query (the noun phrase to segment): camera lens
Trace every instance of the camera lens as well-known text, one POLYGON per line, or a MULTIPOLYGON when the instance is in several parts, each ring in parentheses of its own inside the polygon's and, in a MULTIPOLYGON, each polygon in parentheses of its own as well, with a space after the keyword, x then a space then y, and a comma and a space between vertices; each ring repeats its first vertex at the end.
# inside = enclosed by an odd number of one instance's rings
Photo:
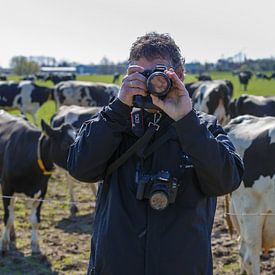
POLYGON ((147 82, 147 86, 150 93, 159 97, 167 94, 171 86, 171 81, 165 73, 161 72, 156 72, 152 74, 151 74, 148 79, 147 82))
POLYGON ((165 209, 168 205, 169 204, 168 197, 164 192, 160 191, 157 191, 152 194, 151 195, 149 200, 150 204, 151 207, 156 210, 160 211, 165 209))

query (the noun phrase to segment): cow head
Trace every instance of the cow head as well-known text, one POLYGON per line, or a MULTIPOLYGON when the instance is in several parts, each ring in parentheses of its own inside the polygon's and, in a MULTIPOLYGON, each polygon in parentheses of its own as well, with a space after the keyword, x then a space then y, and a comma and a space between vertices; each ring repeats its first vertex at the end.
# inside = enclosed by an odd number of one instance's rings
POLYGON ((62 125, 62 126, 57 128, 53 128, 47 124, 44 120, 41 120, 41 126, 43 131, 49 139, 50 141, 50 152, 53 162, 57 164, 59 166, 65 169, 67 169, 67 159, 69 152, 70 145, 74 142, 74 139, 76 135, 75 129, 71 125, 67 124, 62 125))

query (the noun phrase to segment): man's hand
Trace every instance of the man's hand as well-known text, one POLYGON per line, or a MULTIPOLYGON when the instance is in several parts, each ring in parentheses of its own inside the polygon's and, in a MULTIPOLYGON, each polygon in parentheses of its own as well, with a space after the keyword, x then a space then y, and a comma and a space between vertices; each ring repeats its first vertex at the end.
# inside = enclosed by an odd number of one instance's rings
POLYGON ((144 71, 144 68, 140 66, 134 65, 132 65, 128 67, 127 74, 123 79, 121 88, 119 92, 118 97, 123 103, 131 107, 132 107, 133 103, 133 96, 136 95, 140 95, 145 96, 147 95, 146 90, 147 92, 146 82, 146 78, 141 74, 139 73, 144 71))
POLYGON ((179 120, 188 114, 192 109, 192 103, 189 94, 184 85, 184 84, 173 70, 174 69, 170 69, 164 72, 168 75, 167 76, 172 80, 172 86, 169 92, 166 97, 162 100, 159 98, 153 95, 151 95, 153 102, 154 106, 155 105, 164 111, 169 116, 176 121, 179 120))

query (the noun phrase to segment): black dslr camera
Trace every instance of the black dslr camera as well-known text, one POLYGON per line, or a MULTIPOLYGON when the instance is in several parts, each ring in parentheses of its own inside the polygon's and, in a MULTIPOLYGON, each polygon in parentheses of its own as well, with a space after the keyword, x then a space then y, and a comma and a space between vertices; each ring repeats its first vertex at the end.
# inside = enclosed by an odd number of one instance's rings
MULTIPOLYGON (((146 83, 147 87, 149 93, 154 95, 157 96, 162 99, 166 96, 170 89, 172 85, 172 81, 171 80, 164 72, 168 68, 166 66, 162 65, 156 65, 154 69, 152 70, 145 70, 144 72, 140 73, 145 76, 147 79, 146 83)), ((133 106, 138 108, 153 109, 159 109, 154 105, 153 104, 150 95, 146 96, 136 95, 133 99, 133 106)))
POLYGON ((167 207, 169 203, 174 203, 176 198, 178 187, 177 180, 171 177, 170 172, 162 170, 155 175, 144 175, 138 180, 137 185, 137 190, 136 197, 138 200, 149 199, 150 206, 154 209, 159 211, 163 210, 167 207))

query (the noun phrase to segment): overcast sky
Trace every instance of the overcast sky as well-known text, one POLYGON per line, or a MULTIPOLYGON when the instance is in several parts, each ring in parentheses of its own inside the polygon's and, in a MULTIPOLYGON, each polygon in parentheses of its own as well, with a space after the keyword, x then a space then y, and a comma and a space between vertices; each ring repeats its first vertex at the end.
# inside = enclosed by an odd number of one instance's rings
POLYGON ((105 56, 114 62, 127 60, 130 46, 136 38, 150 31, 165 32, 170 33, 180 47, 187 62, 197 60, 202 62, 209 61, 215 61, 222 56, 229 57, 241 51, 245 52, 249 58, 258 58, 275 56, 275 0, 264 0, 258 1, 248 0, 140 0, 32 0, 0 0, 0 66, 8 66, 11 57, 15 55, 43 55, 55 57, 59 60, 63 59, 88 64, 92 62, 97 63, 105 56))

